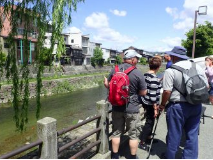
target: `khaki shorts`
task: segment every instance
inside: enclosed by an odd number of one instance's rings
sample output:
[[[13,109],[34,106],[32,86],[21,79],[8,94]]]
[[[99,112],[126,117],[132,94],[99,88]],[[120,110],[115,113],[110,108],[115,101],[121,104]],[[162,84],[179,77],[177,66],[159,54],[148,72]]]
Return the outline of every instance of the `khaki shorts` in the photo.
[[[126,126],[126,131],[127,131],[130,138],[131,139],[138,139],[139,131],[138,129],[139,125],[139,113],[128,113],[112,111],[112,137],[119,137],[123,134]]]

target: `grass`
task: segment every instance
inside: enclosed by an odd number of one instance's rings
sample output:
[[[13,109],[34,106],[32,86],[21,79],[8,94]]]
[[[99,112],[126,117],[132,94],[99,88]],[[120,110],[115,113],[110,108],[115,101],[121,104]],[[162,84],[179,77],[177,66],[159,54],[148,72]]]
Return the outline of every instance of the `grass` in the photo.
[[[85,74],[87,73],[75,75],[66,75],[58,76],[48,77],[44,77],[42,78],[43,82],[45,79],[46,81],[51,80],[59,79],[74,78],[88,76],[101,75],[105,75],[109,73],[107,72],[104,72],[100,73],[91,73]],[[8,85],[13,83],[10,81],[2,81],[0,84],[3,85]],[[32,78],[28,80],[30,81],[28,82],[34,83],[32,82],[36,82],[36,78]]]

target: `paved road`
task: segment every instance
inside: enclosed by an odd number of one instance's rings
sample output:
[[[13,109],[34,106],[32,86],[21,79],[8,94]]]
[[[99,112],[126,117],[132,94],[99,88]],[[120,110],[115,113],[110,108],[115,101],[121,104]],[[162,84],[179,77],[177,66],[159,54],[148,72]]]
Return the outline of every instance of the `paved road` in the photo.
[[[212,159],[213,157],[213,119],[210,118],[213,114],[213,106],[211,105],[202,105],[206,107],[205,116],[204,121],[205,119],[205,124],[203,124],[203,120],[201,120],[200,126],[199,145],[199,159]],[[166,150],[166,146],[165,139],[167,130],[166,125],[165,115],[164,113],[160,116],[158,126],[156,132],[155,139],[158,139],[158,143],[153,144],[152,153],[151,151],[150,159],[160,159],[160,158],[162,154]],[[122,146],[120,151],[121,157],[119,157],[123,159],[128,157],[129,153],[128,143],[125,143],[126,144]],[[148,154],[146,151],[139,149],[137,154],[140,159],[146,159]],[[182,138],[181,144],[178,152],[177,153],[176,158],[181,159],[181,154],[184,147],[184,138]]]

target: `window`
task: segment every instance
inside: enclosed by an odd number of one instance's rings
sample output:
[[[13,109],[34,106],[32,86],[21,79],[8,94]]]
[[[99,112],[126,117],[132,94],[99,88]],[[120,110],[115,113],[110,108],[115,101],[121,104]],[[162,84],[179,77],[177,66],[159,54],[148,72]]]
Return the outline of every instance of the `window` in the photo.
[[[74,43],[74,39],[71,39],[71,43]]]
[[[3,40],[4,44],[4,48],[9,48],[9,44],[7,43],[7,39],[5,37]]]
[[[90,58],[86,58],[86,63],[88,66],[89,64],[90,66],[91,60]]]
[[[35,31],[34,30],[31,34],[32,38],[37,38],[37,32]]]
[[[24,29],[22,28],[18,28],[17,30],[17,34],[20,35],[24,35]]]
[[[18,40],[17,43],[17,47],[20,51],[21,47],[21,40]],[[22,49],[23,47],[23,42],[22,44]]]
[[[82,59],[75,59],[75,65],[82,65]]]
[[[31,41],[31,51],[35,51],[35,43],[32,43]]]

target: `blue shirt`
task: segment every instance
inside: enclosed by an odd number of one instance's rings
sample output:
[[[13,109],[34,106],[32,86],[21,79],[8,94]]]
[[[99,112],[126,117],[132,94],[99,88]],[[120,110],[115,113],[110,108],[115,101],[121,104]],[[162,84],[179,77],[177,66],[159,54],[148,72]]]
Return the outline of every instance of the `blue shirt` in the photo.
[[[168,61],[166,65],[166,69],[170,68],[172,65],[173,64],[171,60],[169,61]]]

